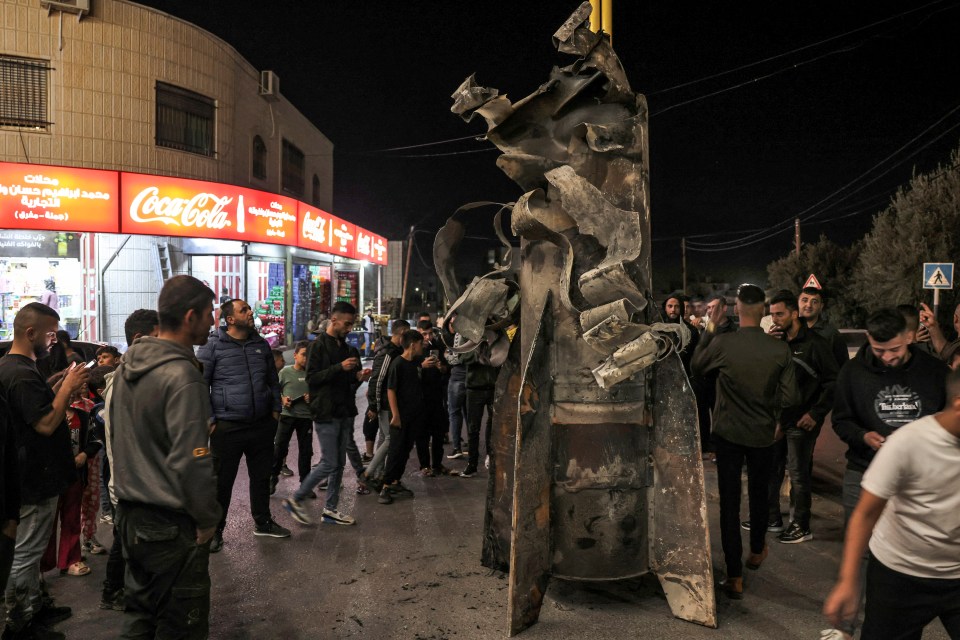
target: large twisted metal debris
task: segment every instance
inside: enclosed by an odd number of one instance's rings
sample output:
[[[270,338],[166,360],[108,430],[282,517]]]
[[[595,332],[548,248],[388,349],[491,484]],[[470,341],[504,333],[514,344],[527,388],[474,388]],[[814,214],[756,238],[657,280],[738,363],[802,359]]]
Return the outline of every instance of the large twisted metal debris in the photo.
[[[536,622],[550,577],[593,580],[619,579],[655,572],[675,616],[710,626],[717,624],[695,401],[674,347],[691,339],[684,325],[654,323],[651,291],[647,111],[645,97],[632,92],[623,69],[607,40],[587,27],[591,6],[585,1],[553,36],[559,52],[578,56],[570,66],[553,69],[547,82],[516,104],[470,77],[455,91],[453,111],[469,121],[478,114],[488,123],[487,138],[503,151],[496,164],[525,190],[511,210],[511,230],[521,238],[521,269],[516,277],[505,263],[461,292],[451,265],[469,207],[457,212],[437,236],[433,253],[446,293],[457,313],[456,329],[467,339],[462,349],[487,348],[494,364],[505,359],[496,392],[483,561],[489,567],[509,569],[509,608],[511,636]],[[519,330],[511,345],[502,338],[503,329],[519,319]],[[505,245],[498,212],[494,227]]]

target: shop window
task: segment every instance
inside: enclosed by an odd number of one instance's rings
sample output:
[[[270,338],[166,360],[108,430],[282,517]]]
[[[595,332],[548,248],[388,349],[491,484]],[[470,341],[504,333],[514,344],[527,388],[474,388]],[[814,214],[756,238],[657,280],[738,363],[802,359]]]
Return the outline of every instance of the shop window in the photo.
[[[267,148],[262,138],[258,135],[253,137],[252,150],[252,174],[255,179],[265,180],[267,176]]]
[[[314,173],[312,180],[312,204],[319,207],[320,205],[320,181],[318,176]]]
[[[44,130],[51,124],[48,120],[48,84],[50,68],[48,61],[0,55],[0,126],[22,127]]]
[[[305,180],[305,158],[303,152],[285,138],[282,142],[282,190],[299,197],[304,196]]]
[[[157,81],[156,88],[156,145],[207,156],[215,156],[215,125],[216,105],[213,99],[185,89]]]

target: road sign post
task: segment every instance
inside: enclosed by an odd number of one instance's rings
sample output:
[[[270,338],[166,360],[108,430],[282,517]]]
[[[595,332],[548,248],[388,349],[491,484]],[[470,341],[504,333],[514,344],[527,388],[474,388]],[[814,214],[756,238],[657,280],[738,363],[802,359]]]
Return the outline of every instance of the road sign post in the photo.
[[[953,288],[953,283],[954,263],[923,263],[923,289],[932,289],[934,293],[933,303],[934,309],[934,314],[937,314],[939,309],[939,291],[945,289],[949,290]]]

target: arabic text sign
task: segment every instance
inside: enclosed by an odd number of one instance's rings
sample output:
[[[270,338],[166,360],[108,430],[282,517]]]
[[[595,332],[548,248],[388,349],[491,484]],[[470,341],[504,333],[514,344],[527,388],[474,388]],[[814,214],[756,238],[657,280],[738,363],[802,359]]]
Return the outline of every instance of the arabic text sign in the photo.
[[[291,245],[295,245],[297,238],[297,201],[283,196],[226,184],[132,173],[121,173],[121,233],[197,237]]]
[[[0,163],[0,228],[60,231],[117,233],[118,229],[117,209],[118,191],[117,172],[16,163]]]

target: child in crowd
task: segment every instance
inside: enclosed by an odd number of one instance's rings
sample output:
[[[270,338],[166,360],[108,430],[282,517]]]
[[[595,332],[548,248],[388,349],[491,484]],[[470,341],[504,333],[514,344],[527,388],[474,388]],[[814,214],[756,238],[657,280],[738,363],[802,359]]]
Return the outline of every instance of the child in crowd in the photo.
[[[423,393],[419,360],[423,352],[423,337],[417,329],[403,332],[401,340],[402,354],[391,363],[386,382],[388,403],[390,408],[390,438],[386,472],[384,476],[384,483],[379,495],[378,502],[382,504],[391,504],[395,497],[407,496],[412,497],[413,493],[400,482],[411,451],[422,428]]]

